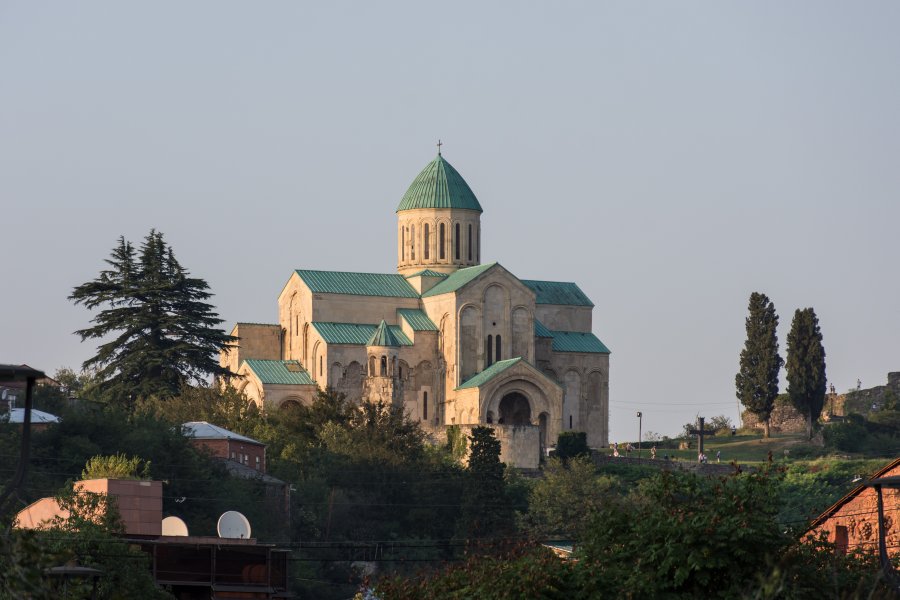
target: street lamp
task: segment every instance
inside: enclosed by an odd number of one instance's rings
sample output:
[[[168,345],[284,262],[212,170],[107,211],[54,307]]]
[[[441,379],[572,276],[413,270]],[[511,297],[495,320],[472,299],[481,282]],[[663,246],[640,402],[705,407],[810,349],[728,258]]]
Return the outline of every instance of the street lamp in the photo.
[[[639,424],[638,451],[638,458],[641,458],[641,444],[642,422],[642,412],[638,411],[636,416],[639,420]]]

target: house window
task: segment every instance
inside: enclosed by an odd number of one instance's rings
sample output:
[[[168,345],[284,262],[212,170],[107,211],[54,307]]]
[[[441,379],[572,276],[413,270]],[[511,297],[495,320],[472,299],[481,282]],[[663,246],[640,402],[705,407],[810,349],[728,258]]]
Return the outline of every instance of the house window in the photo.
[[[439,258],[443,260],[446,254],[445,247],[445,224],[441,223],[439,226]]]
[[[472,230],[472,226],[470,223],[468,226],[467,249],[468,247],[468,260],[471,261],[473,257],[473,247]]]
[[[496,361],[500,361],[502,356],[501,351],[501,336],[498,334],[496,337],[496,348],[495,357]]]
[[[235,460],[236,456],[235,452],[233,450],[230,454],[230,456],[231,460]]]
[[[430,228],[428,224],[425,224],[423,232],[424,236],[423,251],[423,256],[425,260],[429,259],[430,255]]]
[[[486,367],[490,366],[493,362],[493,336],[488,334],[486,346],[487,353],[486,351],[487,356],[486,361]]]
[[[455,227],[455,257],[458,261],[460,258],[460,250],[461,246],[460,235],[460,224],[456,222]]]
[[[424,393],[423,391],[423,420],[427,420],[428,418],[428,394],[426,390]]]
[[[847,552],[849,544],[848,528],[845,526],[837,525],[835,529],[835,552],[839,555],[845,555]]]

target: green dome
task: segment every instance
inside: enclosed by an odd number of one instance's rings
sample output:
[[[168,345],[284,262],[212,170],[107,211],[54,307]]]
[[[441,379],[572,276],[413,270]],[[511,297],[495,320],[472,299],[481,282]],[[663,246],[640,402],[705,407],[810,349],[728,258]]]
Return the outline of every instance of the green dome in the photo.
[[[440,208],[465,209],[483,212],[478,200],[468,185],[462,177],[439,153],[438,156],[425,167],[414,180],[400,202],[396,212],[414,209],[431,209]]]

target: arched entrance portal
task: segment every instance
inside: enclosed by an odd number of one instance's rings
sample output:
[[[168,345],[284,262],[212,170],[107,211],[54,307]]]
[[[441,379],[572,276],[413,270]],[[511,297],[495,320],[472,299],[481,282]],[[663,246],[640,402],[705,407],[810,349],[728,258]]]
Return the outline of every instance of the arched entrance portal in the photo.
[[[501,400],[499,406],[499,416],[498,423],[509,425],[531,425],[531,409],[527,398],[522,394],[518,392],[513,392],[504,396]]]

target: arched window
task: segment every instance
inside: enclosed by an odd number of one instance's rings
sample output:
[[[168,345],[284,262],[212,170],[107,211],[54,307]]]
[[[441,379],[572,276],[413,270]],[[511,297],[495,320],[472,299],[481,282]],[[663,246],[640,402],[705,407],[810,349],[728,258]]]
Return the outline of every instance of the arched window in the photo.
[[[406,228],[404,225],[401,229],[401,260],[405,260],[406,232]]]
[[[460,258],[460,250],[461,246],[460,235],[460,224],[456,222],[455,227],[455,257],[458,261]]]
[[[500,361],[502,359],[501,346],[501,336],[498,334],[496,337],[496,348],[495,357],[496,361]]]
[[[320,355],[319,360],[319,373],[320,377],[323,376],[323,356]]]
[[[415,260],[415,229],[414,225],[410,225],[410,231],[411,253],[411,260]]]
[[[487,339],[486,348],[487,352],[486,367],[491,365],[493,362],[493,335],[488,335]]]
[[[468,247],[468,260],[472,262],[473,256],[473,245],[472,230],[472,226],[470,223],[468,226],[467,249]]]
[[[385,356],[382,356],[380,362],[380,373],[382,377],[386,377],[387,375],[387,360]]]
[[[428,395],[427,391],[423,391],[423,420],[427,420],[428,418]]]
[[[439,258],[443,260],[446,256],[445,245],[445,224],[440,222],[439,227]]]
[[[425,260],[429,259],[430,255],[430,229],[429,224],[425,223],[423,232],[424,236],[423,249],[423,256]]]
[[[476,247],[476,262],[480,264],[480,228],[476,227],[476,233],[475,237]]]

